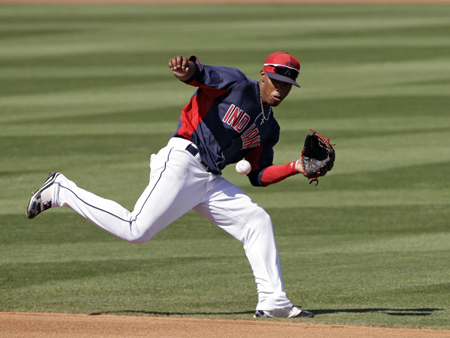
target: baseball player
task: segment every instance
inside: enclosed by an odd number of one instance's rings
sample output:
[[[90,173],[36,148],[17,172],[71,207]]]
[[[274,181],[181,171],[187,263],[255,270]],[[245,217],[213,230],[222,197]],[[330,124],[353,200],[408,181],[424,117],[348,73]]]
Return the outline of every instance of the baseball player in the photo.
[[[187,57],[177,56],[170,59],[168,65],[178,79],[197,88],[189,102],[182,110],[177,128],[165,147],[156,154],[151,155],[149,184],[137,201],[134,210],[130,212],[114,201],[104,199],[80,188],[62,174],[57,172],[50,174],[43,186],[33,194],[27,208],[27,218],[32,218],[48,208],[67,206],[104,230],[126,241],[133,243],[144,243],[188,211],[193,209],[226,231],[242,243],[257,284],[258,300],[255,317],[314,317],[313,313],[295,307],[287,297],[282,280],[278,255],[271,218],[260,206],[253,201],[239,188],[221,176],[221,172],[227,165],[238,162],[244,158],[251,164],[251,172],[247,175],[252,185],[261,187],[271,185],[303,171],[298,160],[282,165],[273,165],[274,147],[279,138],[280,129],[271,107],[277,106],[289,95],[292,85],[299,87],[296,81],[300,67],[298,60],[287,53],[277,52],[268,56],[261,72],[259,81],[249,79],[238,69],[219,66],[203,65],[196,56]]]

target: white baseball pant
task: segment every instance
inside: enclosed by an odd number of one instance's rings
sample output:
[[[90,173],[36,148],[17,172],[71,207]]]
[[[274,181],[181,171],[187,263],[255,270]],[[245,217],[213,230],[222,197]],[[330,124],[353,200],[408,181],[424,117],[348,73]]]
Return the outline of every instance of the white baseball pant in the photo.
[[[52,200],[52,207],[68,206],[100,228],[126,241],[133,243],[145,243],[159,232],[191,209],[196,211],[226,231],[242,243],[253,272],[257,286],[258,298],[257,310],[273,310],[292,306],[285,292],[281,275],[278,255],[270,216],[258,205],[249,198],[241,189],[219,175],[208,172],[201,162],[199,156],[194,156],[186,150],[188,145],[193,145],[190,141],[179,138],[171,138],[167,146],[160,150],[157,155],[152,154],[150,165],[151,170],[149,184],[138,200],[132,212],[127,210],[116,202],[102,198],[79,187],[63,175],[58,176],[54,185]]]

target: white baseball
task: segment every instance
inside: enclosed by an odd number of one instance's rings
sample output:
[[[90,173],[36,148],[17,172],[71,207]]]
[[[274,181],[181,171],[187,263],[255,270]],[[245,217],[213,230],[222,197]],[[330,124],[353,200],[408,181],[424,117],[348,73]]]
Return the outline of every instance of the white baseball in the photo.
[[[246,175],[250,173],[251,169],[251,164],[246,160],[240,160],[236,165],[236,171],[241,175]]]

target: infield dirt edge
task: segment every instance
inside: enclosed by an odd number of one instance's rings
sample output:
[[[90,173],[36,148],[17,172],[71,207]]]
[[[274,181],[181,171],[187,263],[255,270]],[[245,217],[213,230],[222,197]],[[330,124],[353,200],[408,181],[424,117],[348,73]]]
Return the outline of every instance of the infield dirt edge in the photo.
[[[329,325],[308,323],[308,320],[292,320],[292,322],[284,322],[260,319],[248,320],[208,319],[169,317],[99,315],[45,313],[0,312],[0,332],[2,337],[6,338],[25,337],[29,338],[84,337],[159,337],[243,337],[283,337],[300,336],[304,338],[347,337],[360,337],[375,338],[450,337],[450,330],[405,329],[340,325]]]

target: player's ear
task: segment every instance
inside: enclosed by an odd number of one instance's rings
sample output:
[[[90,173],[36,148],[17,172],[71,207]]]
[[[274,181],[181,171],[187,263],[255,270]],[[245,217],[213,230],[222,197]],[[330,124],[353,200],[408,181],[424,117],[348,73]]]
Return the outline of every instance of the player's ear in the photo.
[[[260,81],[263,85],[267,84],[265,83],[269,81],[266,81],[269,79],[265,71],[263,70],[261,70],[260,73],[261,77],[261,81]]]
[[[260,73],[261,77],[261,81],[264,82],[265,80],[266,74],[264,70],[261,70]]]

